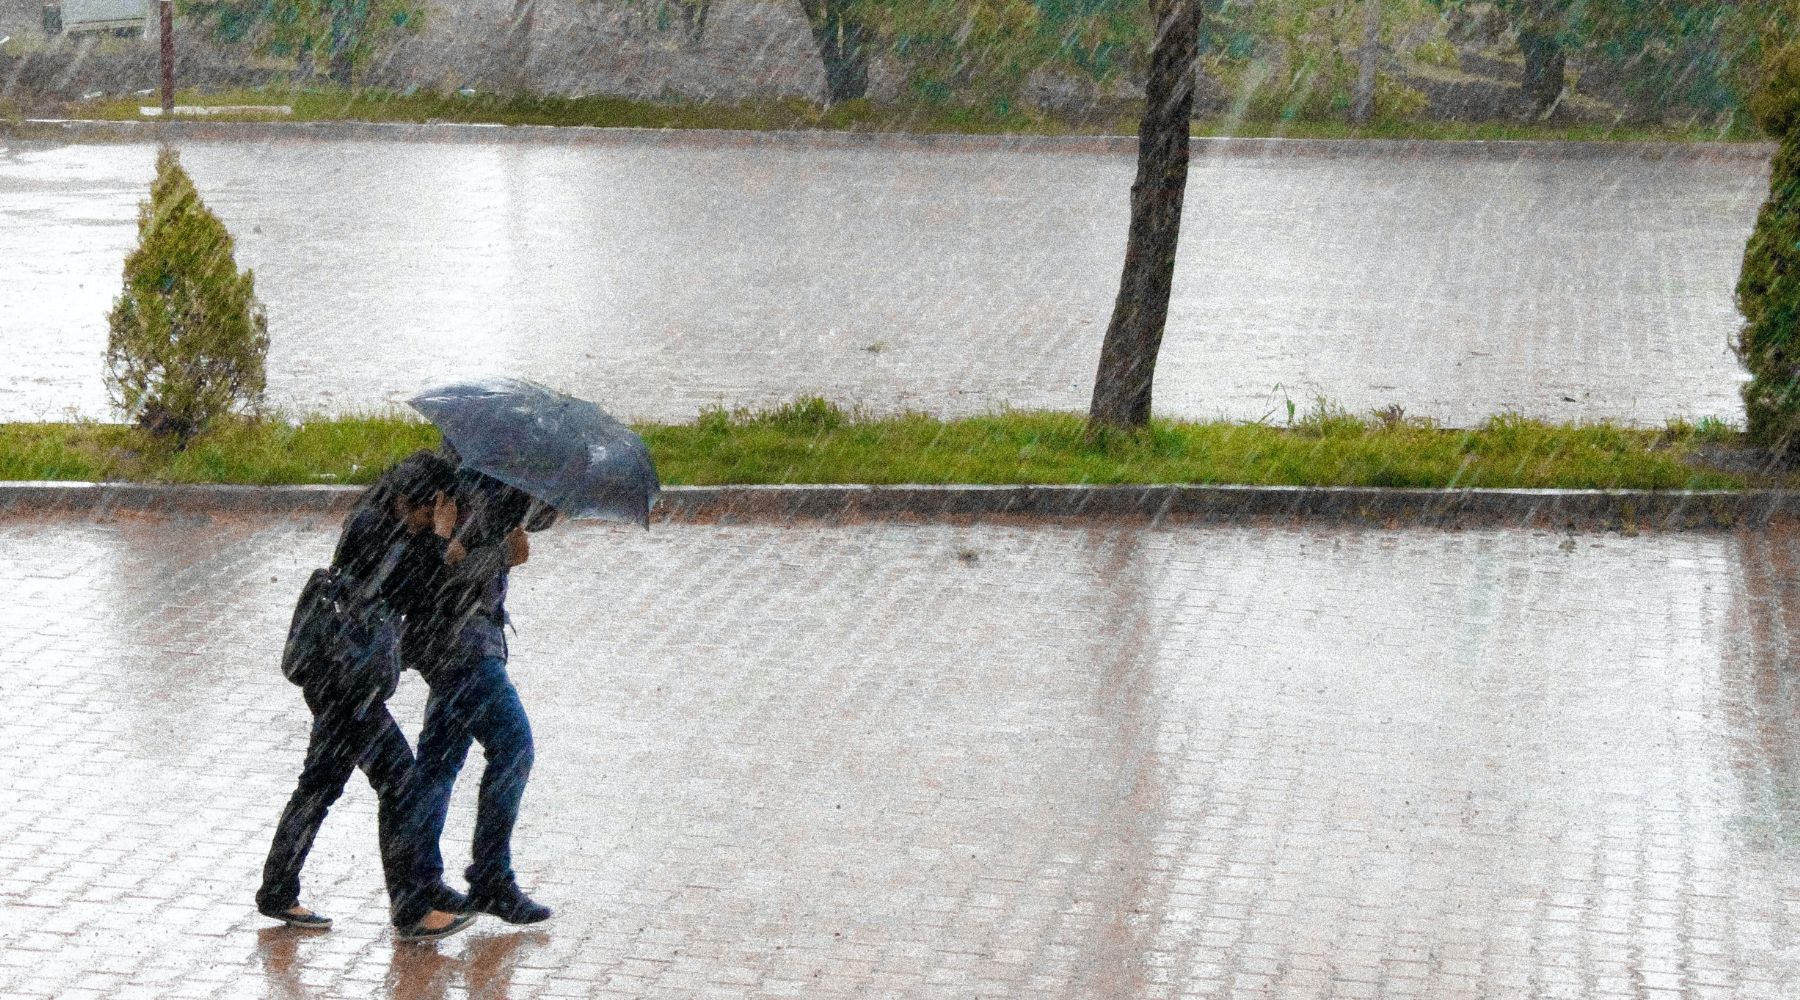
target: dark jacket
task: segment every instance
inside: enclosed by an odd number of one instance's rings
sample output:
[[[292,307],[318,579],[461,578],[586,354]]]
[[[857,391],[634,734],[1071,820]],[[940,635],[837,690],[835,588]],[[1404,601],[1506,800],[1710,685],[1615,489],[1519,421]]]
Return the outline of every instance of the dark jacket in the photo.
[[[431,584],[438,574],[448,542],[428,530],[410,534],[402,523],[385,511],[364,505],[350,514],[341,533],[330,565],[341,575],[352,581],[356,598],[363,607],[384,614],[411,616],[417,614],[429,601]]]
[[[410,612],[402,643],[402,661],[419,671],[433,686],[454,678],[488,657],[506,658],[508,652],[504,629],[511,622],[504,608],[508,582],[504,534],[523,517],[523,509],[506,488],[485,477],[460,477],[456,500],[464,515],[456,537],[467,548],[467,556],[453,568],[440,559],[429,582],[423,589],[424,602]]]

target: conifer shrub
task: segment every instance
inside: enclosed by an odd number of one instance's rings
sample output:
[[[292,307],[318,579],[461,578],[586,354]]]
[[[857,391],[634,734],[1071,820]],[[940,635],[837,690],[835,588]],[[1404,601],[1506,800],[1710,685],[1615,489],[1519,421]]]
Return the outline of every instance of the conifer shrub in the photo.
[[[1769,61],[1761,86],[1748,105],[1761,128],[1780,143],[1772,165],[1769,197],[1762,207],[1746,249],[1737,290],[1737,303],[1745,321],[1734,347],[1753,378],[1741,389],[1747,412],[1747,430],[1753,441],[1784,457],[1800,453],[1800,45],[1786,47]]]
[[[237,271],[232,237],[219,219],[205,206],[174,150],[165,147],[159,154],[150,200],[139,205],[139,246],[125,259],[122,291],[110,311],[105,381],[113,403],[139,425],[182,446],[217,418],[238,408],[258,406],[265,387],[265,361],[269,342],[265,311],[254,295],[253,273]]]

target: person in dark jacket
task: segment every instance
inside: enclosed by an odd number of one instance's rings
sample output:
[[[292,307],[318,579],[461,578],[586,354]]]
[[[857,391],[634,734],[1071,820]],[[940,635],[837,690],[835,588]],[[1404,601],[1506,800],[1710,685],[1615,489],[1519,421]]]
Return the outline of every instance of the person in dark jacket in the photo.
[[[535,754],[530,725],[517,691],[508,677],[505,602],[509,570],[530,558],[526,527],[539,531],[555,521],[554,509],[536,506],[528,494],[467,468],[459,470],[455,497],[462,520],[453,545],[459,545],[433,594],[431,609],[407,629],[402,645],[404,663],[419,670],[431,688],[410,785],[409,809],[419,847],[416,881],[434,883],[442,881],[443,865],[439,845],[453,786],[473,742],[482,744],[486,760],[480,784],[470,864],[466,871],[469,907],[517,925],[547,920],[552,910],[533,901],[517,886],[509,844]]]
[[[259,913],[295,926],[325,930],[331,920],[299,904],[300,873],[321,824],[354,769],[362,769],[378,795],[379,848],[394,922],[402,939],[417,940],[446,936],[464,928],[474,918],[462,912],[467,900],[440,881],[415,882],[418,842],[407,835],[402,804],[414,756],[385,703],[392,692],[391,680],[375,691],[347,682],[343,668],[310,646],[294,673],[313,718],[308,750],[298,784],[280,817],[256,898]],[[453,466],[427,451],[403,459],[366,491],[345,521],[332,561],[361,620],[385,622],[426,615],[431,583],[453,550],[449,537],[455,525]]]

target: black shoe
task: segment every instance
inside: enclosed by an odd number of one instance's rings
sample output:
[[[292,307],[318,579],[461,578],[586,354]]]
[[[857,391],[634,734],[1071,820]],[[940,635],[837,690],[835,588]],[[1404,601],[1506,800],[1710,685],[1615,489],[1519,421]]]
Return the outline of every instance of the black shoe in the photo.
[[[409,926],[396,929],[395,938],[400,941],[413,942],[435,940],[448,937],[465,929],[477,919],[473,914],[456,914],[454,920],[442,927],[434,929],[426,927],[422,920]]]
[[[433,909],[459,914],[471,912],[468,897],[440,880],[434,885],[425,890],[425,898],[428,905]]]
[[[511,924],[529,924],[544,921],[552,915],[552,909],[532,901],[514,882],[497,887],[472,887],[468,897],[468,904],[471,910],[487,913]]]
[[[258,912],[265,916],[298,928],[314,930],[328,930],[332,923],[331,919],[296,904],[285,909],[277,909],[273,907],[258,906]],[[304,911],[299,913],[292,912],[296,910]]]

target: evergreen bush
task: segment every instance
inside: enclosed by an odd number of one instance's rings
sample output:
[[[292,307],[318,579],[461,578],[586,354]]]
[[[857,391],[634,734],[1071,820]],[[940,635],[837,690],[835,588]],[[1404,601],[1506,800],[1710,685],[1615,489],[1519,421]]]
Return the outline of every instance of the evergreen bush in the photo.
[[[139,206],[139,246],[125,259],[122,291],[110,311],[105,381],[113,402],[141,426],[182,446],[211,421],[243,404],[255,407],[263,396],[268,338],[265,312],[254,296],[253,273],[236,270],[232,237],[218,218],[206,208],[172,148],[160,151],[150,200]]]
[[[1747,412],[1747,430],[1754,441],[1783,456],[1800,452],[1800,46],[1786,48],[1771,59],[1762,84],[1749,105],[1760,126],[1781,144],[1772,165],[1769,197],[1760,210],[1754,230],[1748,242],[1737,289],[1737,302],[1745,322],[1734,347],[1753,378],[1741,389]]]

